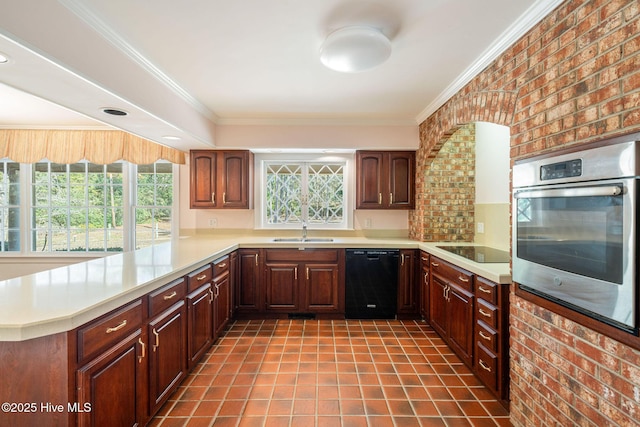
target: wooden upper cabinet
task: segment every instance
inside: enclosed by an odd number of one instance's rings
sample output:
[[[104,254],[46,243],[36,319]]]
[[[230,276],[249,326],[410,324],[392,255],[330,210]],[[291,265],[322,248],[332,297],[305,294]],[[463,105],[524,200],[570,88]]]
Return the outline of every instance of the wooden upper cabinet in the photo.
[[[190,155],[190,190],[191,208],[212,208],[247,209],[251,207],[251,184],[253,164],[253,154],[247,150],[191,150]]]
[[[415,205],[415,151],[356,151],[356,209],[413,209]]]

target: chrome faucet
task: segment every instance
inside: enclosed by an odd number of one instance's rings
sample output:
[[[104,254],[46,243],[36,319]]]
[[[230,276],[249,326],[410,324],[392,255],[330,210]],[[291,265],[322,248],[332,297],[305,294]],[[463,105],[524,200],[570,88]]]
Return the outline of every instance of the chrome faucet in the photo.
[[[307,239],[307,225],[306,221],[302,221],[302,239],[305,240]]]

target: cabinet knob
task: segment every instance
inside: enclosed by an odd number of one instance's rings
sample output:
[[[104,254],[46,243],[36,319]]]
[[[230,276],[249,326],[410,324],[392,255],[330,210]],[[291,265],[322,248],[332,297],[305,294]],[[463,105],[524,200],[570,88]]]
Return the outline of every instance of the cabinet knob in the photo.
[[[163,298],[165,300],[169,300],[176,296],[178,292],[174,291],[172,293],[168,295],[164,295]]]
[[[492,371],[490,367],[485,364],[484,361],[480,360],[479,363],[480,366],[485,370],[489,372],[491,372]]]
[[[110,327],[106,329],[106,333],[108,334],[114,332],[115,332],[125,327],[127,323],[127,321],[126,319],[121,322],[121,323],[114,327]]]
[[[140,345],[142,349],[142,353],[138,358],[139,363],[142,363],[142,360],[145,358],[146,354],[146,346],[144,342],[143,342],[141,338],[139,338],[138,342]]]

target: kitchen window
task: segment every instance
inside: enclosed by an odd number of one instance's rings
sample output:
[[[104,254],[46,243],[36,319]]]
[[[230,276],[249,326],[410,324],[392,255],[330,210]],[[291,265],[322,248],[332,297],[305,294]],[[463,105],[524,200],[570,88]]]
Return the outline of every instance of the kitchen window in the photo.
[[[262,172],[258,174],[261,183],[255,187],[261,189],[257,195],[258,201],[256,205],[259,213],[256,217],[258,222],[257,226],[263,228],[300,228],[304,223],[311,229],[346,229],[352,224],[348,200],[348,172],[350,163],[348,157],[293,156],[288,159],[265,156],[257,156],[257,169]]]
[[[20,251],[20,187],[20,164],[13,162],[0,160],[0,252],[13,252]]]
[[[135,165],[124,161],[102,166],[85,161],[72,164],[60,164],[44,161],[31,164],[21,164],[3,160],[0,165],[0,249],[4,252],[18,252],[62,254],[119,252],[139,248],[171,239],[174,192],[174,167],[171,163],[159,162],[149,165]],[[29,225],[20,228],[20,223]]]

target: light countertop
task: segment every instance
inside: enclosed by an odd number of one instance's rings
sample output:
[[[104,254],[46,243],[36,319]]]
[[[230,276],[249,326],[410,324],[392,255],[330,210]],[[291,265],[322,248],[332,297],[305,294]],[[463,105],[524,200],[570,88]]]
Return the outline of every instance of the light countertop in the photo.
[[[380,248],[421,249],[471,272],[498,283],[511,283],[509,263],[479,264],[435,247],[449,244],[457,246],[461,243],[429,243],[400,238],[376,238],[356,237],[334,238],[332,242],[308,243],[274,242],[272,237],[241,236],[235,237],[193,236],[130,252],[122,253],[41,272],[0,282],[0,341],[21,341],[71,330],[144,295],[155,289],[239,248],[310,248]]]

